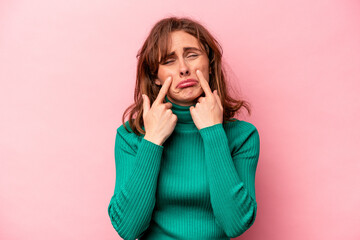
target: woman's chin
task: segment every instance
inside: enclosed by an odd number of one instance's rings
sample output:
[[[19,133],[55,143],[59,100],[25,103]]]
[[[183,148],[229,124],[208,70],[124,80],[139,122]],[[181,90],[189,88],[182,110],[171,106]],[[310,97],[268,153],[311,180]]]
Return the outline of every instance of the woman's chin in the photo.
[[[202,92],[192,91],[194,92],[181,93],[175,97],[170,97],[179,105],[186,105],[188,106],[196,104],[198,98],[201,96]]]
[[[197,88],[199,87],[186,87],[188,88],[184,88],[179,94],[179,96],[188,100],[192,99],[193,100],[199,97],[203,91],[201,91],[202,89]]]

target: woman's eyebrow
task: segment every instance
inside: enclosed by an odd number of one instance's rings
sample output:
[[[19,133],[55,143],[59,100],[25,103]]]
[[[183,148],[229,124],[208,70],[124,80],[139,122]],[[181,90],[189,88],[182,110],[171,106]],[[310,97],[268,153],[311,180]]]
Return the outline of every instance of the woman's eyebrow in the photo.
[[[197,48],[193,47],[185,47],[183,48],[184,52],[186,51],[193,50],[201,52],[201,50]]]
[[[197,48],[193,47],[184,47],[183,50],[185,52],[192,50],[201,52],[202,51]],[[175,55],[175,51],[172,52],[166,55],[166,59],[167,58],[171,57]]]

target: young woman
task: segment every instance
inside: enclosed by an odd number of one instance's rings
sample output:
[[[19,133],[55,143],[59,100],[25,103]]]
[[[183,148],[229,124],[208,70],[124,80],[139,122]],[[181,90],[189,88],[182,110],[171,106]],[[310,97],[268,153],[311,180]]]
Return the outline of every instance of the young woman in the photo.
[[[250,114],[250,109],[246,101],[233,99],[229,96],[224,72],[221,61],[222,53],[221,47],[211,34],[199,22],[186,18],[169,17],[161,20],[155,24],[137,56],[138,60],[135,92],[134,97],[135,103],[126,109],[123,116],[123,124],[117,128],[115,143],[116,180],[114,193],[108,206],[108,213],[113,227],[123,239],[159,240],[182,239],[223,240],[237,237],[247,230],[254,223],[257,212],[257,204],[255,194],[255,176],[259,155],[260,143],[258,131],[253,124],[233,118],[236,112],[243,106]],[[125,122],[125,115],[130,114],[129,120]]]

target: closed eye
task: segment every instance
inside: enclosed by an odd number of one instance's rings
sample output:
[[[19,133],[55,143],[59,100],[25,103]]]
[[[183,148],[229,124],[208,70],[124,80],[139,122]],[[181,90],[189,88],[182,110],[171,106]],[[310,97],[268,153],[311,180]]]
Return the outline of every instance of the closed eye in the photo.
[[[169,60],[163,63],[164,64],[168,64],[174,61],[175,60]]]
[[[166,61],[163,63],[165,65],[173,62],[176,60],[170,60]],[[188,56],[189,59],[189,57],[193,58],[198,56],[198,54],[192,54]]]

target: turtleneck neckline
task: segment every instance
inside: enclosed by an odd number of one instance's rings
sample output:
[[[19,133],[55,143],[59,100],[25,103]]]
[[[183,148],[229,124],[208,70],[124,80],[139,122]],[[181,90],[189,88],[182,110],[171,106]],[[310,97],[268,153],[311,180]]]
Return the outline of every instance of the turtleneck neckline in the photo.
[[[194,122],[193,121],[190,111],[190,107],[193,106],[195,106],[195,104],[194,104],[190,106],[182,106],[174,103],[168,99],[167,95],[165,95],[165,102],[170,102],[172,105],[171,109],[173,113],[177,116],[177,122],[176,126],[174,130],[189,131],[198,130]]]

